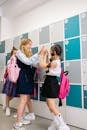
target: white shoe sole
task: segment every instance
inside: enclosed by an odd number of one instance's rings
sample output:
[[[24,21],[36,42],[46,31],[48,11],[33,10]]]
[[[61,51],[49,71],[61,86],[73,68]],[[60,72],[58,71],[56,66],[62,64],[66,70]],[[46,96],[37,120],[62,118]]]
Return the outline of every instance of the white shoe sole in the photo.
[[[19,127],[21,128],[12,128],[12,130],[25,130],[25,128],[23,127]]]
[[[66,127],[64,126],[65,127],[60,127],[59,130],[70,130],[70,129],[67,125]]]

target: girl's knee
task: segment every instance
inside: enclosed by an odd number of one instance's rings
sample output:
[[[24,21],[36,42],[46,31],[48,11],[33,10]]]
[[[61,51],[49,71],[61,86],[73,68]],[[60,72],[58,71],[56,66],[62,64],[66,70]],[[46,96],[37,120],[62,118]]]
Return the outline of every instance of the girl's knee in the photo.
[[[21,102],[23,103],[27,103],[28,102],[27,98],[23,97],[22,99],[21,97]]]

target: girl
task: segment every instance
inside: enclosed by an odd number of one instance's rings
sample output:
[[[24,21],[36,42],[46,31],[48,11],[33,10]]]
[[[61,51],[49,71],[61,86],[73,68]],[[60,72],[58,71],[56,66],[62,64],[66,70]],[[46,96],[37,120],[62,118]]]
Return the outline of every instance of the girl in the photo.
[[[3,87],[2,93],[6,94],[6,103],[5,104],[7,105],[4,106],[4,110],[6,110],[6,116],[10,116],[11,112],[10,111],[10,100],[14,98],[12,97],[18,97],[16,90],[16,84],[9,81],[8,77],[7,68],[4,75],[5,80],[6,80]],[[25,115],[25,119],[30,120],[35,120],[35,116],[33,112],[32,105],[32,104],[31,100],[28,100],[27,105],[27,107],[30,113],[26,116]],[[10,61],[15,58],[17,51],[17,50],[14,46],[11,52],[10,59],[7,64],[9,64]],[[34,67],[32,71],[36,70],[35,69]],[[17,117],[16,113],[14,116],[15,117]]]
[[[20,128],[21,126],[22,128],[22,124],[30,124],[30,120],[26,120],[22,118],[23,116],[23,112],[24,114],[25,107],[28,101],[30,102],[29,107],[30,107],[30,111],[32,116],[34,115],[32,108],[32,104],[30,99],[30,95],[33,94],[34,90],[34,82],[33,80],[35,68],[32,65],[39,62],[38,54],[35,54],[33,57],[32,54],[31,50],[32,42],[30,39],[22,39],[21,41],[20,50],[18,50],[16,57],[17,55],[17,63],[19,67],[20,69],[21,67],[21,69],[17,83],[17,92],[20,96],[20,101],[17,111],[17,122],[14,124],[13,129],[15,130],[19,130]],[[30,118],[30,115],[29,116]]]
[[[46,97],[46,102],[49,109],[53,114],[54,118],[52,123],[50,127],[48,127],[48,130],[70,130],[69,128],[64,121],[61,114],[57,108],[55,102],[55,100],[58,96],[59,89],[58,80],[60,76],[61,72],[61,63],[60,58],[62,51],[62,49],[60,45],[56,45],[52,46],[50,50],[51,58],[51,62],[49,63],[45,62],[47,63],[44,62],[44,57],[46,53],[47,52],[43,53],[43,51],[40,57],[40,66],[43,68],[48,68],[46,78],[44,82],[42,92],[42,96]]]
[[[15,88],[16,84],[11,82],[12,81],[9,81],[7,72],[7,68],[4,75],[5,81],[3,88],[2,93],[6,94],[6,105],[4,109],[6,110],[6,116],[10,116],[10,109],[9,104],[10,106],[10,101],[12,98],[17,96],[16,91],[16,86]],[[9,64],[9,63],[12,59],[13,58],[15,57],[17,50],[14,46],[11,52],[10,59],[7,64]]]

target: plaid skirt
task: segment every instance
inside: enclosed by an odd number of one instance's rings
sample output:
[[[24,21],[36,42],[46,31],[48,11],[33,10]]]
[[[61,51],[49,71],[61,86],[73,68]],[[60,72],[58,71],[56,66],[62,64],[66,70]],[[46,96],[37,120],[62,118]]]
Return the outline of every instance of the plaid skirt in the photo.
[[[6,94],[8,96],[13,97],[17,97],[18,96],[16,90],[17,92],[16,87],[16,83],[14,83],[10,81],[9,81],[8,77],[7,77],[5,82],[3,86],[2,93]]]

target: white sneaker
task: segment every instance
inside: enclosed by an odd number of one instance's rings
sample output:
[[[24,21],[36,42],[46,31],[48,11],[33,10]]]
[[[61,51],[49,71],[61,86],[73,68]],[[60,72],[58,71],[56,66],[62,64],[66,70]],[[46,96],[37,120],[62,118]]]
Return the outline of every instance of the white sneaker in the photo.
[[[22,118],[21,123],[23,125],[27,125],[31,123],[30,120],[25,120],[27,119]]]
[[[6,109],[6,116],[10,116],[11,112],[10,113],[10,108],[8,106]]]
[[[12,130],[25,130],[24,126],[23,128],[21,121],[20,123],[15,123],[13,126]]]
[[[52,121],[51,125],[48,127],[48,130],[57,130],[57,126],[56,122]]]
[[[35,114],[34,113],[31,113],[27,114],[24,118],[24,119],[29,120],[35,120]]]
[[[60,125],[58,130],[70,130],[70,129],[66,124],[62,126],[61,127]]]

